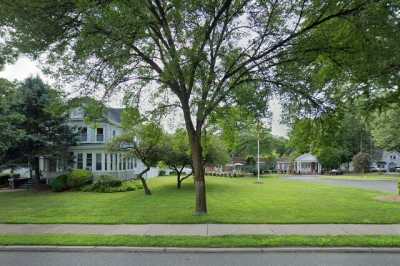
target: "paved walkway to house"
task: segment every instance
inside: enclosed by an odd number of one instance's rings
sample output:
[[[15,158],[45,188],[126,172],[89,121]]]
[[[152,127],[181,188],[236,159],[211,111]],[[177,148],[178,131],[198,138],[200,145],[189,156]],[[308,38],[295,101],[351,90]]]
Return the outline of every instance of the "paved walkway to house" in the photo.
[[[87,234],[110,235],[181,235],[204,236],[233,235],[400,235],[400,224],[377,225],[373,224],[295,224],[291,225],[269,224],[157,224],[135,225],[109,225],[77,224],[0,224],[0,235],[5,234]]]
[[[336,179],[323,178],[316,176],[299,175],[295,176],[285,176],[281,178],[288,180],[294,180],[310,182],[322,183],[332,185],[346,186],[351,187],[364,189],[369,190],[373,190],[392,193],[397,193],[398,189],[396,180],[358,180]]]

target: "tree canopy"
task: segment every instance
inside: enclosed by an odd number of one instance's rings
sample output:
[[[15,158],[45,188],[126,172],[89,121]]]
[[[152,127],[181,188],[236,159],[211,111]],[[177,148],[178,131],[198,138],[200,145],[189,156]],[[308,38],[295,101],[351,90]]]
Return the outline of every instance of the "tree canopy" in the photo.
[[[400,106],[398,103],[397,105],[393,105],[381,111],[376,111],[372,117],[371,128],[372,134],[375,140],[378,147],[391,151],[391,150],[400,151]]]
[[[373,153],[374,149],[374,143],[370,132],[366,123],[361,115],[353,109],[353,113],[349,110],[337,110],[337,111],[318,118],[299,119],[294,123],[292,131],[290,132],[289,145],[298,153],[302,153],[311,152],[317,155],[324,168],[328,169],[337,168],[342,163],[351,161],[354,155],[360,152]]]
[[[124,131],[121,135],[117,136],[108,144],[108,148],[113,151],[122,151],[127,158],[131,157],[140,159],[145,166],[142,172],[138,173],[137,176],[141,181],[143,185],[145,194],[151,196],[151,192],[147,184],[144,174],[148,172],[151,167],[156,167],[164,157],[165,146],[165,133],[158,123],[144,118],[137,109],[131,108],[126,108],[122,114],[121,124]]]
[[[39,157],[43,156],[56,159],[61,158],[69,158],[68,147],[75,143],[75,135],[72,130],[66,123],[68,117],[67,106],[61,92],[52,88],[43,82],[39,77],[34,78],[28,78],[24,82],[15,84],[11,94],[8,94],[7,103],[1,106],[1,111],[6,113],[0,120],[6,119],[6,125],[2,133],[7,135],[4,139],[2,138],[1,143],[8,142],[8,146],[3,154],[2,163],[22,163],[31,166],[35,172],[36,181],[38,182],[40,177],[39,164]],[[14,133],[8,132],[11,129]]]

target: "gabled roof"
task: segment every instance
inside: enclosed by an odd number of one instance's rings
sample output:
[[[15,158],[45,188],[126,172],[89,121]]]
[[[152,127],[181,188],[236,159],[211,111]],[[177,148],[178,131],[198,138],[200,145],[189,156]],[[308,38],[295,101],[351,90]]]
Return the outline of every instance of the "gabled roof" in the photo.
[[[123,108],[112,108],[109,107],[105,108],[102,118],[98,118],[99,123],[101,121],[113,122],[119,124],[121,123],[121,114],[123,110]],[[76,116],[71,116],[70,114],[70,120],[79,120],[84,120],[85,113],[84,113],[83,109],[79,107],[74,109],[71,111],[71,115],[77,111]]]
[[[105,116],[109,119],[110,119],[118,123],[121,123],[121,114],[123,110],[123,108],[107,108]]]
[[[310,153],[307,153],[303,154],[296,158],[295,161],[312,162],[318,162],[318,161],[317,157],[313,155]]]

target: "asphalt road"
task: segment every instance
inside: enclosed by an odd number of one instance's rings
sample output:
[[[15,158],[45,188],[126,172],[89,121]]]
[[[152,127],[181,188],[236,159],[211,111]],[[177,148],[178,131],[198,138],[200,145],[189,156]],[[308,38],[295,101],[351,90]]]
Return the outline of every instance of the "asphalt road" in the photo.
[[[333,185],[346,186],[357,188],[393,193],[397,193],[397,181],[391,180],[342,180],[338,179],[320,178],[317,176],[288,176],[282,178],[289,180],[295,180],[321,183]]]
[[[156,265],[175,266],[192,265],[196,266],[205,265],[212,265],[216,266],[221,265],[231,266],[248,265],[256,266],[261,265],[282,265],[319,266],[323,265],[327,266],[336,265],[344,266],[348,265],[357,266],[374,266],[378,265],[383,266],[398,266],[400,263],[400,254],[386,253],[294,253],[153,253],[142,253],[78,252],[3,252],[0,252],[0,266],[65,266],[69,265],[80,266],[109,266],[136,265],[145,266]]]

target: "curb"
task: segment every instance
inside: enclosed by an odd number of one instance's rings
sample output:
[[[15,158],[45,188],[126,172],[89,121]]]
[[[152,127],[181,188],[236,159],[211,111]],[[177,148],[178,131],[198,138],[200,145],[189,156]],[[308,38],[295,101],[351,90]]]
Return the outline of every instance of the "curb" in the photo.
[[[166,247],[122,247],[78,246],[0,246],[0,252],[83,252],[81,253],[90,252],[100,252],[105,253],[109,252],[132,253],[383,253],[400,254],[400,248],[386,248],[364,247],[334,247],[330,248],[318,247],[293,247],[271,248],[188,248]]]

